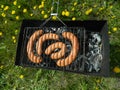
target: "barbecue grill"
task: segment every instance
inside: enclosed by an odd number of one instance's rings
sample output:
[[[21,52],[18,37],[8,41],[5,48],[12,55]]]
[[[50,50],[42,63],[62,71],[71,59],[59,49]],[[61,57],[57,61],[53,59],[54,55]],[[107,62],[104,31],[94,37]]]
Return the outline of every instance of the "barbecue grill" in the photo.
[[[20,31],[18,43],[17,50],[15,65],[17,65],[27,67],[32,67],[49,69],[56,70],[72,72],[90,75],[108,76],[109,74],[109,43],[108,34],[107,21],[103,20],[98,20],[100,21],[95,20],[77,21],[63,21],[57,17],[57,13],[56,13],[51,12],[51,17],[46,20],[23,20]],[[51,18],[54,14],[58,19],[58,21],[52,21]]]

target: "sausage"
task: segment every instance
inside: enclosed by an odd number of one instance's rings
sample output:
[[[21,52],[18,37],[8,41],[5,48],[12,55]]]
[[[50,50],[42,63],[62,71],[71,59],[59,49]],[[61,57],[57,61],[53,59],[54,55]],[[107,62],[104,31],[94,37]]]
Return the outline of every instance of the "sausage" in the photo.
[[[37,32],[36,30],[30,38],[27,44],[27,53],[28,57],[30,60],[31,61],[34,63],[40,63],[42,61],[42,57],[38,57],[34,55],[33,50],[33,46],[35,41],[38,37],[42,35],[43,31],[42,30],[38,30]]]
[[[79,49],[79,43],[77,38],[73,33],[69,32],[63,32],[62,35],[63,37],[71,41],[72,47],[70,54],[64,59],[58,59],[57,64],[57,65],[61,67],[66,66],[70,64],[74,61],[77,56]]]
[[[59,38],[60,37],[56,34],[52,33],[47,33],[43,35],[39,38],[39,39],[36,44],[36,50],[39,56],[40,55],[42,54],[42,46],[44,41],[53,39],[54,40],[58,40]]]
[[[47,47],[47,49],[45,50],[45,53],[46,55],[50,55],[51,54],[51,59],[59,59],[62,58],[65,55],[65,52],[67,48],[66,47],[66,45],[63,42],[56,42],[56,43],[51,44],[50,46]],[[54,52],[54,53],[52,53],[54,50],[59,48],[60,50],[59,52]],[[52,54],[51,53],[52,53]]]
[[[73,33],[69,32],[63,32],[62,35],[65,39],[67,39],[71,42],[72,46],[72,48],[70,54],[65,58],[62,57],[65,55],[67,49],[65,43],[61,42],[56,42],[50,45],[46,48],[45,53],[46,55],[50,55],[51,59],[53,59],[57,60],[56,63],[57,65],[61,67],[66,66],[70,64],[74,61],[77,56],[79,49],[79,43],[77,38]],[[51,33],[47,33],[42,35],[43,31],[41,30],[39,30],[34,33],[33,34],[30,38],[27,45],[27,51],[28,57],[30,60],[31,61],[34,63],[40,63],[42,60],[41,54],[43,53],[42,48],[42,44],[43,46],[44,41],[53,39],[54,40],[59,40],[59,36],[57,34]],[[33,50],[33,46],[35,42],[35,41],[38,37],[39,37],[39,38],[36,44],[36,51],[39,56],[39,57],[34,55]],[[52,52],[56,49],[58,49],[59,47],[60,51],[56,52]]]

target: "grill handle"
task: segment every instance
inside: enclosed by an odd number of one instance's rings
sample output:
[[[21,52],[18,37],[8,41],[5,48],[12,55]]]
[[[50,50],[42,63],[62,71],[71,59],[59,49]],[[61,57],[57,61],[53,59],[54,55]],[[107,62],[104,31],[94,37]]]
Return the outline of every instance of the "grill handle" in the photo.
[[[58,20],[59,21],[66,27],[68,26],[58,17],[58,14],[59,4],[59,0],[55,1],[57,0],[53,0],[52,5],[52,6],[51,10],[52,8],[51,12],[50,17],[43,22],[40,26],[41,27],[43,27],[46,23],[50,21],[53,16],[57,16],[56,17]],[[55,8],[55,4],[56,6],[56,10],[53,8]],[[55,12],[53,11],[55,10]]]

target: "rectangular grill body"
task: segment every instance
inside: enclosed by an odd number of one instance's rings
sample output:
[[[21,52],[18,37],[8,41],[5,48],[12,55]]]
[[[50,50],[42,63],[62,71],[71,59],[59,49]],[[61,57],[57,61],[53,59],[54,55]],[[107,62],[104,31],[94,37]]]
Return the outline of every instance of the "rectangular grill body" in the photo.
[[[23,20],[20,31],[17,49],[15,65],[17,65],[27,67],[33,67],[49,69],[55,70],[66,71],[84,74],[89,75],[108,76],[109,76],[109,44],[108,33],[107,22],[105,21],[97,21],[93,20],[83,21],[63,21],[67,26],[66,28],[61,22],[57,21],[49,21],[42,27],[39,26],[45,21],[35,20]],[[66,65],[63,63],[66,66],[61,66],[57,65],[57,61],[61,59],[65,60],[70,54],[70,53],[73,49],[77,47],[77,44],[72,47],[74,42],[73,43],[68,39],[63,37],[61,33],[68,32],[69,32],[73,34],[77,39],[79,44],[79,48],[77,54],[75,58],[70,64]],[[45,51],[49,45],[59,42],[61,42],[65,44],[67,48],[63,57],[59,59],[51,59],[50,55],[46,55],[45,52]],[[32,49],[33,53],[36,57],[42,57],[42,61],[40,63],[36,63],[31,61],[28,55],[27,46],[31,36],[38,30],[42,30],[43,32],[44,33],[40,36],[35,40],[34,40]],[[43,53],[39,55],[35,52],[37,52],[37,48],[36,50],[37,45],[36,44],[40,37],[45,34],[48,34],[51,33],[55,34],[59,36],[59,40],[47,40],[43,43],[42,48]],[[60,48],[56,49],[51,53],[59,52],[60,50]]]

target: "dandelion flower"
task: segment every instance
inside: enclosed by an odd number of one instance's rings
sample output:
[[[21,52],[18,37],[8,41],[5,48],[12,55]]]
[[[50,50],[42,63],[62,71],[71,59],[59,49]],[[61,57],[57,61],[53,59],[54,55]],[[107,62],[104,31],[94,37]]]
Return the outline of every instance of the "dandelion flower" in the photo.
[[[16,39],[15,40],[14,38],[13,43],[16,43]]]
[[[1,14],[2,17],[6,17],[6,14],[4,13]]]
[[[21,8],[20,4],[18,7],[19,8]]]
[[[22,79],[25,77],[22,75],[20,75],[19,78]]]
[[[11,14],[15,14],[15,10],[12,10]]]
[[[13,5],[17,5],[17,1],[15,0],[13,3]]]
[[[46,13],[44,16],[44,19],[48,18],[48,15]]]
[[[66,16],[69,16],[70,14],[69,10],[68,12],[67,10],[65,13]]]
[[[117,31],[117,27],[114,27],[113,30],[114,32]]]
[[[52,19],[55,20],[58,18],[55,16],[53,16]]]
[[[77,4],[77,2],[74,2],[74,6],[78,5]]]
[[[27,11],[27,9],[23,9],[23,13],[26,13]]]
[[[38,8],[42,8],[44,6],[40,5],[39,4]]]
[[[19,20],[19,16],[16,16],[16,20]]]
[[[16,28],[15,33],[16,36],[18,34],[18,30]]]
[[[1,8],[4,8],[4,5],[1,5]]]
[[[113,71],[116,73],[120,73],[120,68],[116,66],[117,67],[114,67]]]
[[[44,14],[44,11],[42,9],[41,14]]]
[[[111,34],[110,30],[108,33],[109,34]]]
[[[100,10],[98,11],[102,11],[104,8],[104,7],[102,7],[98,9]]]
[[[112,20],[113,19],[117,16],[111,16]]]
[[[34,6],[33,9],[35,10],[37,7],[38,6]]]
[[[76,9],[73,7],[72,10],[73,11]]]
[[[65,14],[65,11],[62,11],[62,16],[66,15]]]
[[[14,36],[12,36],[13,41],[15,39],[17,38]]]
[[[72,21],[75,21],[77,19],[74,17],[73,16]]]
[[[4,33],[0,32],[0,36],[4,35],[2,34]]]
[[[4,12],[5,11],[9,9],[9,6],[5,6],[4,8]]]
[[[44,1],[43,2],[42,0],[41,5],[44,5]]]
[[[99,90],[99,88],[97,87],[95,87],[95,90]]]
[[[4,23],[7,24],[7,20],[6,19]]]
[[[108,8],[112,9],[114,7],[112,5]]]
[[[82,7],[84,7],[86,3],[84,3],[83,2]]]
[[[86,10],[85,14],[88,15],[92,12],[92,8],[91,8],[87,10]]]
[[[96,4],[92,7],[96,8],[98,6]]]
[[[33,14],[33,13],[31,13],[30,15],[32,18]]]
[[[99,83],[101,82],[100,79],[97,79],[96,82]]]
[[[2,66],[1,64],[0,69],[3,69],[3,65]]]

